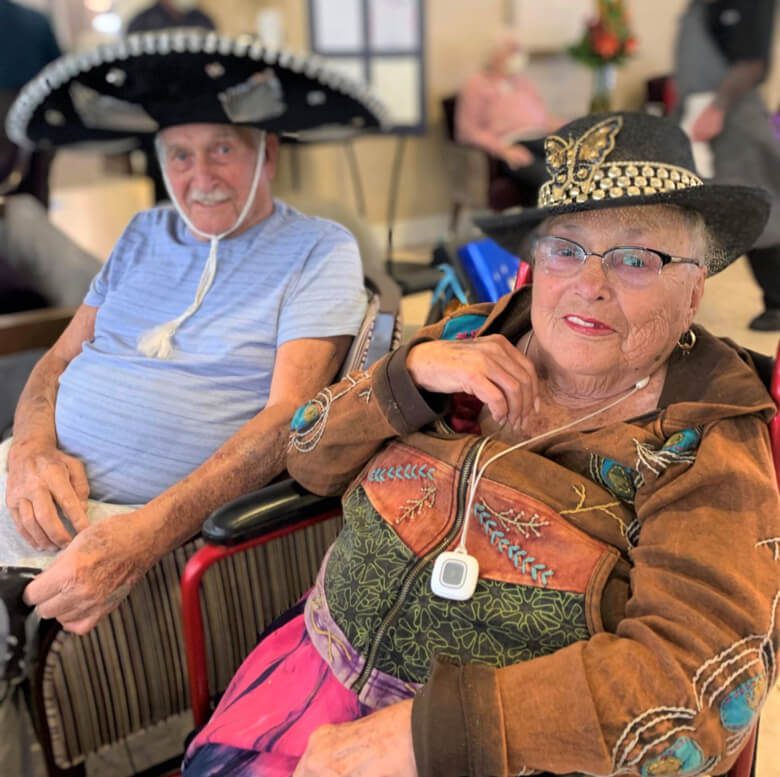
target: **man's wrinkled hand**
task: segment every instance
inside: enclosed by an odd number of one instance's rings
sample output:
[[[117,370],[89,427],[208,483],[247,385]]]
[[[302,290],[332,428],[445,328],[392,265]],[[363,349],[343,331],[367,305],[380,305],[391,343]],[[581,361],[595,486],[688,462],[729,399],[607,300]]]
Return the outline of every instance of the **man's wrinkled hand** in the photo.
[[[57,618],[65,629],[80,634],[86,634],[103,617],[117,607],[156,559],[149,546],[151,538],[141,538],[132,520],[140,511],[107,518],[79,533],[48,569],[35,578],[25,589],[24,599],[28,604],[36,606],[38,614],[44,618]]]
[[[406,365],[416,385],[428,391],[446,394],[463,392],[474,396],[483,402],[496,422],[513,428],[531,413],[538,409],[539,384],[535,368],[530,360],[502,335],[489,335],[475,340],[459,341],[434,341],[421,343],[409,350]]]
[[[89,487],[84,467],[80,460],[48,445],[14,443],[9,454],[6,493],[6,502],[18,532],[32,547],[41,550],[53,550],[67,546],[72,539],[59,514],[58,509],[65,514],[77,532],[84,530],[88,525],[86,509]]]
[[[414,756],[411,725],[412,700],[391,705],[357,721],[320,727],[310,738],[308,746],[292,777],[418,777]]]

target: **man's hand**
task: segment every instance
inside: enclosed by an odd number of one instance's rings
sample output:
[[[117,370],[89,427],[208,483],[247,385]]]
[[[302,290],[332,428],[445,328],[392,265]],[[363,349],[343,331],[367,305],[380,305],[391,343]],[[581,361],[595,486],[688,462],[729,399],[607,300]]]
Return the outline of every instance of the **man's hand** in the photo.
[[[502,335],[490,335],[471,341],[437,341],[421,343],[412,348],[407,357],[407,367],[416,385],[428,391],[447,394],[463,392],[474,396],[483,402],[496,422],[514,428],[523,419],[538,408],[538,379],[533,363]]]
[[[722,132],[724,123],[725,115],[724,110],[714,103],[710,103],[699,115],[694,122],[691,128],[691,140],[698,142],[707,142],[718,136]]]
[[[417,777],[417,771],[414,757],[411,726],[412,700],[389,706],[357,721],[335,725],[327,725],[320,728],[310,737],[308,746],[292,777]]]
[[[66,515],[78,533],[88,526],[86,510],[89,487],[83,464],[77,459],[64,453],[49,444],[26,443],[14,443],[9,454],[6,502],[19,533],[31,547],[41,550],[52,550],[67,546],[72,538],[58,514],[58,507]]]
[[[515,144],[506,148],[502,155],[506,163],[512,168],[525,167],[531,164],[533,160],[533,154],[524,146],[520,144]]]
[[[42,618],[57,618],[66,630],[85,635],[104,616],[115,609],[157,558],[153,551],[154,537],[144,536],[138,525],[143,508],[137,511],[114,516],[92,525],[77,535],[68,547],[57,557],[52,566],[35,578],[25,589],[24,600],[35,607]]]

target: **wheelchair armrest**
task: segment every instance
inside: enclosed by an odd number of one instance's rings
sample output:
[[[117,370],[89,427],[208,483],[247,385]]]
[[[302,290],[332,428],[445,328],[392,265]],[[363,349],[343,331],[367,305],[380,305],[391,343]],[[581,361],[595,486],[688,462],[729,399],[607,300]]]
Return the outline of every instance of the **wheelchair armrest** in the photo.
[[[290,526],[339,507],[341,498],[334,496],[323,497],[313,494],[291,479],[286,479],[240,497],[215,510],[205,521],[202,528],[202,535],[207,544],[233,546],[285,527]]]
[[[63,331],[76,311],[75,307],[51,307],[40,309],[0,315],[0,355],[6,355],[30,349],[50,347]]]

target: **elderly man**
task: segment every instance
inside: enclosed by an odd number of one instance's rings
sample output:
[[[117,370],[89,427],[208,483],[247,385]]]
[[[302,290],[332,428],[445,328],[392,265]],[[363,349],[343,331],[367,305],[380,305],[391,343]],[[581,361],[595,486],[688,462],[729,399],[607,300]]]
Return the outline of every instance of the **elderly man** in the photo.
[[[282,471],[286,428],[296,405],[326,384],[335,374],[362,319],[364,308],[360,262],[353,237],[335,224],[305,217],[272,198],[270,187],[278,151],[277,139],[254,130],[223,125],[193,124],[165,129],[160,135],[163,164],[174,200],[182,212],[163,207],[140,214],[131,223],[67,329],[34,369],[19,402],[8,456],[7,505],[22,543],[39,550],[65,548],[51,568],[30,584],[26,598],[43,617],[55,617],[73,631],[87,631],[156,560],[197,532],[204,516],[224,501],[259,486]],[[228,234],[218,249],[217,272],[200,305],[176,330],[173,354],[164,360],[138,351],[145,332],[187,308],[199,280],[207,247],[203,235]],[[145,506],[89,526],[87,496],[96,500]],[[263,167],[253,201],[249,200],[255,167]],[[254,162],[265,144],[265,164]],[[77,532],[74,539],[59,511]],[[232,229],[247,203],[246,217]],[[42,564],[39,553],[30,564]]]
[[[263,130],[339,124],[378,123],[372,106],[348,93],[330,73],[326,84],[276,62],[269,67],[270,54],[224,39],[188,33],[184,43],[163,33],[134,52],[100,50],[105,60],[74,76],[74,62],[45,71],[45,87],[24,92],[9,119],[9,131],[23,141],[46,139],[53,144],[123,133],[153,118],[160,161],[173,205],[141,213],[131,222],[65,332],[34,369],[18,404],[12,441],[0,449],[7,463],[0,563],[12,567],[0,575],[0,641],[11,632],[5,657],[0,650],[0,679],[21,674],[20,596],[44,618],[57,618],[67,629],[83,634],[115,606],[157,560],[197,532],[204,517],[219,504],[265,483],[283,470],[287,430],[294,408],[333,378],[365,313],[360,257],[353,237],[337,224],[301,214],[271,196],[279,139]],[[134,103],[74,89],[85,74],[92,92],[102,73],[107,92],[120,79]],[[78,130],[65,127],[54,112],[72,110],[84,121]],[[123,113],[132,117],[124,129],[115,129]],[[63,93],[74,104],[63,108]],[[316,111],[324,100],[331,110]],[[171,106],[171,93],[182,101]],[[168,77],[159,78],[161,62]]]

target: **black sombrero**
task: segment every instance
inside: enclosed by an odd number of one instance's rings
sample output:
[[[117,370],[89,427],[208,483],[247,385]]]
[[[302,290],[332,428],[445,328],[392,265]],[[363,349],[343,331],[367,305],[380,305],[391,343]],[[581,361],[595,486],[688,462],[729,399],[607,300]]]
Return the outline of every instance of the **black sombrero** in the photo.
[[[51,148],[77,144],[124,140],[152,134],[163,128],[186,123],[218,123],[251,126],[277,133],[297,134],[301,139],[312,139],[387,127],[388,117],[383,105],[362,86],[327,67],[320,59],[266,47],[251,35],[234,38],[207,31],[189,28],[136,34],[88,52],[66,55],[54,61],[24,87],[7,115],[6,128],[9,139],[21,146]]]
[[[717,273],[750,248],[761,234],[768,218],[771,200],[769,194],[761,188],[705,182],[696,174],[690,143],[684,132],[670,120],[641,113],[594,114],[572,121],[544,140],[547,167],[550,177],[540,188],[538,207],[475,220],[482,231],[510,252],[518,254],[530,232],[546,218],[563,213],[652,204],[676,205],[700,212],[716,245],[708,259],[710,275]]]

